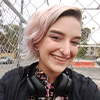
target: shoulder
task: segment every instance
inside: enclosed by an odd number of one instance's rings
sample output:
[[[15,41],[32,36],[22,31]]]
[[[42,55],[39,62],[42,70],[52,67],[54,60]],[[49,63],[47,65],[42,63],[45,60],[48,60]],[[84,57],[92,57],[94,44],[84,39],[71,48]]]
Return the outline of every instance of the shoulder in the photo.
[[[77,84],[84,85],[89,85],[91,82],[91,84],[95,84],[96,85],[92,80],[90,77],[87,77],[82,74],[78,73],[75,71],[71,70],[72,74],[72,79],[75,84],[76,81]]]
[[[76,72],[72,70],[71,69],[72,74],[72,78],[74,85],[77,84],[77,85],[82,87],[83,85],[85,89],[87,85],[88,86],[93,85],[95,86],[91,88],[94,88],[96,85],[92,80],[90,77],[87,77],[82,74]]]
[[[9,79],[9,81],[12,79],[16,79],[16,77],[20,78],[23,74],[25,70],[25,67],[17,67],[19,68],[15,68],[5,73],[3,77],[0,79],[3,80],[4,84],[6,81],[7,83]]]
[[[71,70],[72,73],[72,77],[73,81],[78,81],[80,83],[81,82],[85,82],[89,81],[90,78],[88,77],[86,77],[82,74],[78,73],[75,71]]]
[[[88,77],[86,77],[83,75],[76,72],[72,70],[71,69],[72,75],[73,87],[73,91],[76,92],[77,95],[81,95],[83,99],[84,97],[84,100],[99,100],[100,98],[100,92],[98,88],[98,87],[94,81],[92,81],[92,79]],[[97,97],[99,99],[96,99]],[[93,99],[94,97],[95,99]]]
[[[13,90],[16,90],[21,76],[22,74],[23,71],[24,73],[24,68],[20,67],[18,68],[16,68],[9,71],[5,73],[3,77],[0,79],[0,98],[2,97],[5,98],[6,97],[7,98],[13,94],[15,94],[16,91]],[[12,91],[13,91],[13,92],[12,93]],[[9,94],[9,95],[8,96],[8,94]],[[0,100],[1,100],[2,99],[0,99]],[[4,98],[4,100],[5,100],[5,99]]]
[[[20,79],[24,77],[26,77],[26,70],[31,68],[31,69],[38,63],[34,63],[30,65],[28,65],[23,67],[21,66],[17,68],[15,68],[5,73],[3,77],[1,78],[4,80],[9,80],[13,78],[15,80]]]
[[[20,99],[25,98],[27,98],[24,100],[26,100],[29,95],[27,92],[28,92],[27,89],[28,91],[27,87],[28,89],[27,84],[27,69],[31,68],[29,67],[34,67],[34,64],[29,65],[24,67],[19,67],[11,70],[5,73],[4,75],[0,80],[0,98],[3,97],[3,98],[7,98],[7,100],[14,100],[14,98],[17,98],[16,100],[20,100],[18,98],[22,98]]]

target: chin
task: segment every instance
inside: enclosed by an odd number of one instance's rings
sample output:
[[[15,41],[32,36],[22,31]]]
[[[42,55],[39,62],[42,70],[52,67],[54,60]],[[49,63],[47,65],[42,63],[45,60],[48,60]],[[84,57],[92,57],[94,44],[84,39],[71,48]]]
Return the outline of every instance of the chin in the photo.
[[[59,68],[55,68],[57,69],[53,69],[51,70],[55,73],[61,73],[66,69],[64,68],[65,69]]]

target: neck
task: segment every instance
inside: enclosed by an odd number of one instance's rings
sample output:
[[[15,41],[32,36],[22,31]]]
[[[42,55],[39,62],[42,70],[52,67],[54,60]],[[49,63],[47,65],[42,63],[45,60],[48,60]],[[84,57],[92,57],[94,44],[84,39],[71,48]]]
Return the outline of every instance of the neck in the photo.
[[[48,83],[52,83],[55,82],[55,81],[58,76],[59,75],[56,76],[52,74],[51,76],[51,74],[46,76],[48,76]]]
[[[59,75],[60,74],[55,72],[51,71],[53,72],[47,70],[43,70],[45,69],[43,68],[38,67],[43,71],[43,74],[44,72],[47,77],[48,75],[48,83],[52,83],[55,82],[56,79]]]

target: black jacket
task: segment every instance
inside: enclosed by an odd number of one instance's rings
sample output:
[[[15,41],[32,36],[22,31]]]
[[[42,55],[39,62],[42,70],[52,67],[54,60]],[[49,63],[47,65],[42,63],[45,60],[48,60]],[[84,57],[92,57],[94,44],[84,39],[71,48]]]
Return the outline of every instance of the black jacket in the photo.
[[[0,78],[0,100],[30,100],[28,99],[32,96],[31,95],[28,88],[27,84],[27,80],[26,77],[27,79],[26,72],[27,68],[36,66],[37,63],[35,63],[31,65],[26,67],[20,67],[12,70],[6,73],[2,78],[1,80]],[[69,95],[68,94],[69,98],[68,100],[100,100],[100,93],[99,89],[98,89],[96,84],[89,78],[87,78],[82,75],[77,73],[72,70],[70,70],[72,75],[73,87]],[[33,72],[35,72],[34,69]]]

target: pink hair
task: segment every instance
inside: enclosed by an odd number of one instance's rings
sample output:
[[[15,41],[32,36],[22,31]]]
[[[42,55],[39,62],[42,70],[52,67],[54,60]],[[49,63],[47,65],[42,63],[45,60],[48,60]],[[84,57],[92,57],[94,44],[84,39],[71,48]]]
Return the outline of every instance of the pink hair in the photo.
[[[50,8],[44,10],[38,11],[35,13],[33,15],[28,22],[24,32],[23,43],[22,47],[23,53],[21,54],[22,58],[29,60],[37,60],[39,57],[39,52],[38,54],[34,47],[34,44],[38,43],[43,38],[47,32],[51,25],[53,25],[58,18],[62,16],[72,16],[76,18],[80,23],[81,25],[82,14],[81,16],[81,11],[76,7],[72,7],[64,5],[55,5],[51,7],[48,7]]]

